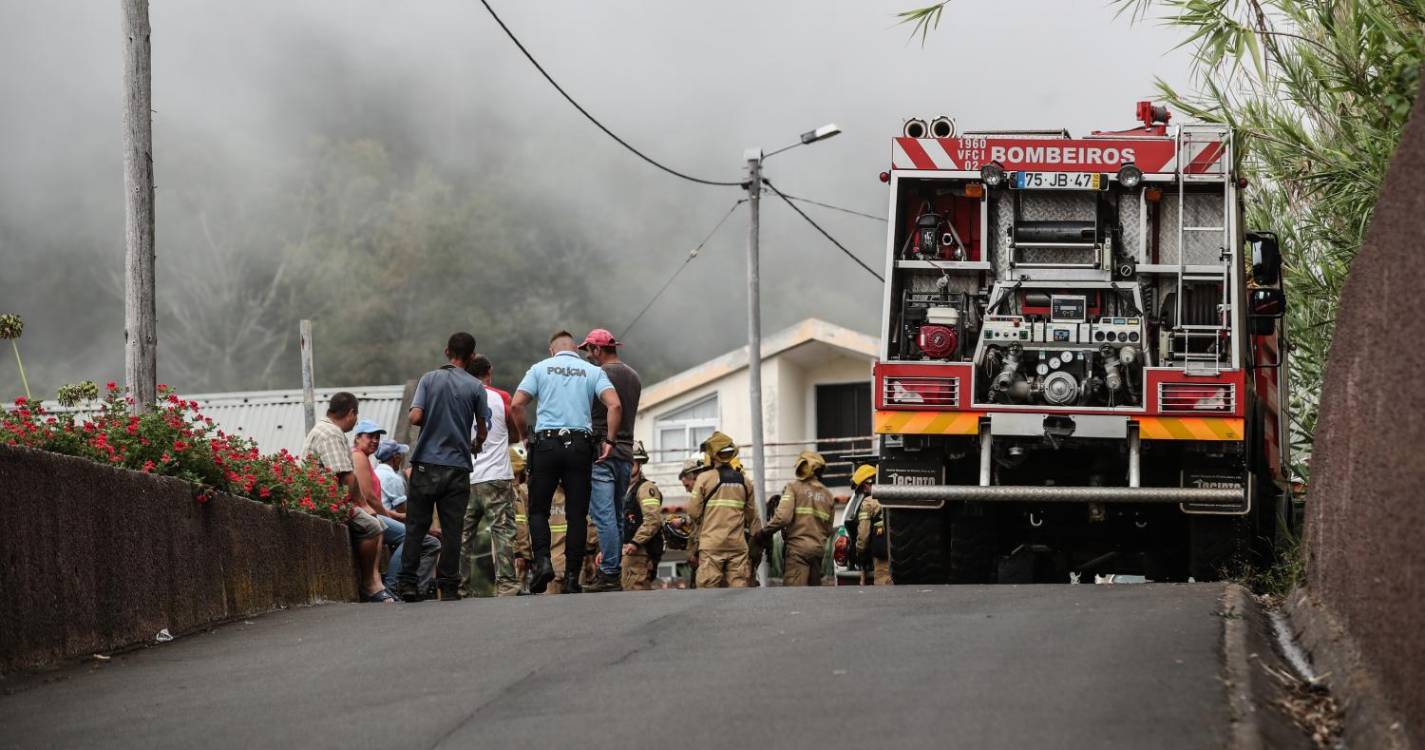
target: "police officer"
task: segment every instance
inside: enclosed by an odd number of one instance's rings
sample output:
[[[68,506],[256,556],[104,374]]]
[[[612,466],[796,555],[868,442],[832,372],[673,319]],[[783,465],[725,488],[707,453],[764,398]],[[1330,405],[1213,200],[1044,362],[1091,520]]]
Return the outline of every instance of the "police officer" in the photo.
[[[861,465],[852,474],[852,485],[861,498],[856,514],[857,528],[855,547],[857,558],[862,570],[863,583],[873,583],[877,585],[891,585],[884,512],[873,496],[876,468],[870,465]]]
[[[759,543],[766,543],[776,531],[782,531],[784,544],[783,586],[819,586],[821,582],[826,546],[831,533],[835,497],[819,480],[827,463],[819,453],[804,450],[798,457],[794,469],[796,477],[783,491],[774,516],[760,534]]]
[[[747,536],[761,531],[755,508],[755,495],[752,483],[732,465],[739,451],[731,438],[720,432],[714,432],[702,446],[712,466],[695,479],[687,512],[696,529],[690,543],[689,558],[696,566],[696,588],[748,587],[752,574]]]
[[[550,552],[549,514],[555,490],[563,485],[568,533],[565,538],[566,568],[575,572],[583,568],[592,464],[607,459],[614,447],[623,411],[616,390],[602,369],[585,361],[576,351],[574,337],[567,331],[559,331],[550,338],[550,357],[530,367],[518,387],[510,405],[517,416],[532,399],[538,402],[536,425],[529,442],[529,523],[533,558],[530,591],[542,594],[556,575]],[[607,407],[607,434],[593,436],[591,406],[596,397]],[[579,593],[582,589],[576,576],[566,576],[563,593]],[[517,431],[525,432],[522,423]]]
[[[642,443],[638,440],[632,453],[634,460],[629,489],[623,501],[623,537],[621,582],[623,590],[651,590],[657,566],[661,558],[663,546],[661,510],[662,506],[662,495],[656,484],[643,473],[643,468],[650,459]]]

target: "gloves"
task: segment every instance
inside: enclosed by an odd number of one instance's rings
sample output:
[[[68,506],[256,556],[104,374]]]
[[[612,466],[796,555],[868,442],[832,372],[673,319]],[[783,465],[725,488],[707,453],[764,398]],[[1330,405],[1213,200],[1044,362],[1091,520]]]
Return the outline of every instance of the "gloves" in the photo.
[[[764,528],[762,528],[752,535],[752,540],[754,544],[764,547],[769,546],[774,531]]]

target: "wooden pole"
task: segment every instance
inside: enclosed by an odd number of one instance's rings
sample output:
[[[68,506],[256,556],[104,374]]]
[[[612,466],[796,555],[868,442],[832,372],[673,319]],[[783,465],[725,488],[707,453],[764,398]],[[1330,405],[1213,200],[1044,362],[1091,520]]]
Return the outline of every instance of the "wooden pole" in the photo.
[[[313,354],[312,337],[312,325],[310,320],[302,319],[299,323],[299,339],[302,374],[303,400],[305,431],[309,433],[314,428],[316,421],[315,404]]]
[[[125,35],[124,62],[125,107],[123,116],[124,180],[126,199],[125,375],[128,388],[138,411],[144,411],[157,400],[156,352],[157,348],[155,286],[155,218],[152,147],[150,26],[147,0],[121,0]]]

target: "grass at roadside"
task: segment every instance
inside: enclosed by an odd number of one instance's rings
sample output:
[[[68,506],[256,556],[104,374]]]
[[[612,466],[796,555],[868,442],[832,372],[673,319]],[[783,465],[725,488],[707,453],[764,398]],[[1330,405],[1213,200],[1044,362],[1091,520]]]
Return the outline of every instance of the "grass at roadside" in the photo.
[[[1277,548],[1275,559],[1269,566],[1250,562],[1245,564],[1233,579],[1251,590],[1254,594],[1270,597],[1277,601],[1284,599],[1292,590],[1305,583],[1305,560],[1299,537],[1288,531]]]

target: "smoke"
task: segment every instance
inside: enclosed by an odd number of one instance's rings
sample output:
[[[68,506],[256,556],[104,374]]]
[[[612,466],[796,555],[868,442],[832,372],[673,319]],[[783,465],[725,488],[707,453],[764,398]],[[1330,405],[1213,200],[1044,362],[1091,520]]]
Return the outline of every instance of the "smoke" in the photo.
[[[468,257],[471,299],[522,288],[518,326],[504,320],[489,329],[529,341],[500,342],[507,357],[535,356],[551,326],[623,328],[741,193],[682,182],[638,161],[585,122],[538,77],[475,2],[216,1],[153,5],[155,168],[157,184],[161,379],[185,391],[297,385],[295,318],[306,277],[267,297],[268,280],[311,236],[310,186],[324,148],[357,143],[377,146],[402,180],[428,172],[454,192],[487,195],[516,243],[535,243],[554,260],[508,279],[485,248]],[[1131,26],[1098,1],[1031,0],[1013,6],[967,0],[953,4],[923,49],[893,17],[913,1],[661,3],[495,2],[507,22],[560,82],[613,130],[677,169],[718,180],[739,179],[745,147],[779,148],[826,121],[839,123],[845,135],[770,158],[765,172],[782,190],[878,214],[884,211],[889,142],[904,117],[949,114],[967,127],[1068,127],[1074,131],[1131,126],[1133,102],[1151,95],[1155,74],[1181,85],[1186,67],[1170,31]],[[118,3],[9,3],[0,13],[0,151],[0,310],[26,317],[22,348],[33,385],[46,394],[65,381],[118,379],[123,365],[123,216],[120,138],[121,46]],[[734,348],[746,339],[746,209],[740,210],[629,335],[628,359],[656,378]],[[811,315],[875,334],[881,305],[881,287],[771,196],[762,203],[763,327],[770,333]],[[420,352],[378,372],[394,383],[427,368],[448,332],[481,321],[424,319],[369,330],[370,344]],[[813,208],[807,211],[873,267],[881,267],[885,224]],[[362,230],[373,216],[347,216],[352,261],[366,263]],[[0,366],[0,396],[19,389],[11,367]],[[339,370],[321,370],[323,385],[355,385]],[[371,287],[344,289],[344,299],[395,294]],[[303,268],[313,279],[345,272],[338,268]],[[412,277],[449,275],[442,267],[420,268]],[[571,305],[570,284],[585,284],[583,298]],[[319,358],[324,328],[337,323],[316,318]],[[391,192],[408,183],[394,179],[375,188]],[[513,375],[528,362],[500,368]]]

